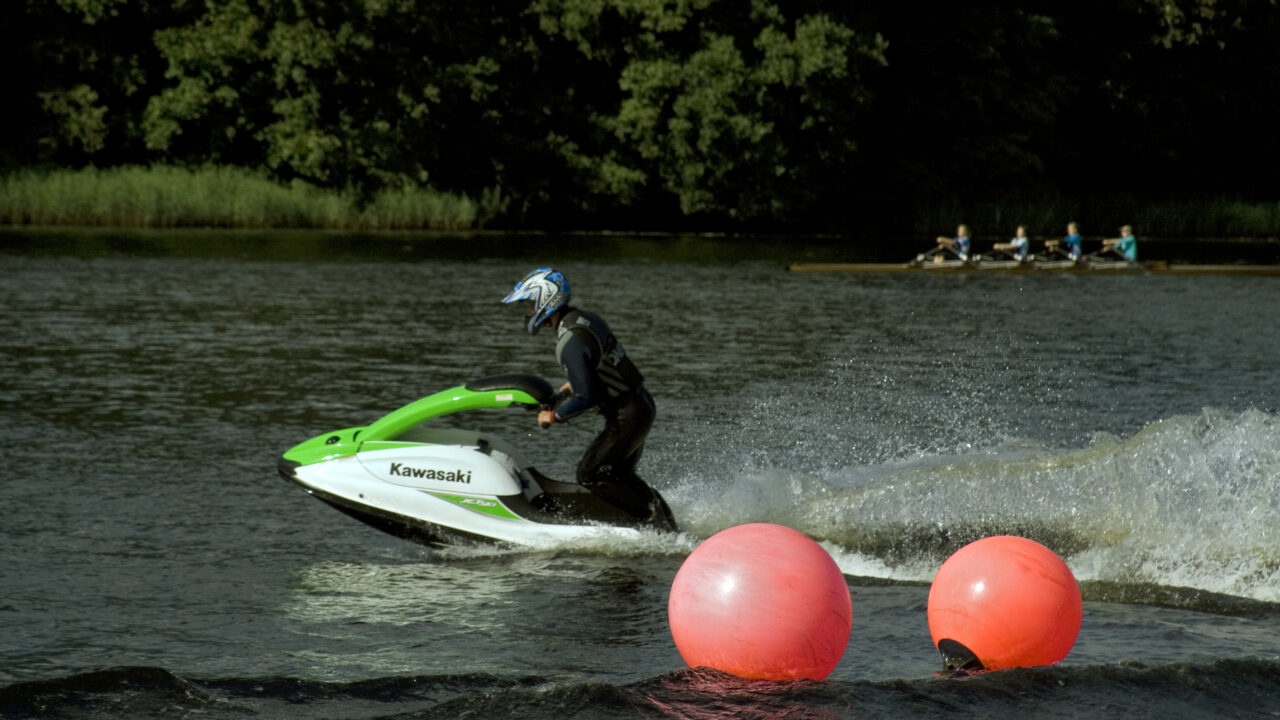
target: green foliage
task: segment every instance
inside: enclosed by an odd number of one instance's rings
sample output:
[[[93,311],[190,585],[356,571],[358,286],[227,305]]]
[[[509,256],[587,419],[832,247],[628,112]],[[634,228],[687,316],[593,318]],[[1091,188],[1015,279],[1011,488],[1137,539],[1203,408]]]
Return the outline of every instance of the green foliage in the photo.
[[[440,175],[462,189],[477,190],[491,183],[492,173],[476,180],[451,178],[440,159],[462,150],[443,144],[491,114],[501,60],[473,50],[501,51],[502,40],[487,33],[500,18],[487,25],[477,16],[470,24],[457,22],[456,9],[447,5],[365,0],[339,0],[321,5],[227,0],[209,4],[209,10],[191,26],[169,28],[156,33],[156,46],[169,63],[168,77],[176,82],[151,99],[146,124],[148,146],[194,162],[210,161],[265,165],[281,178],[300,178],[325,186],[358,186],[371,193],[382,187],[415,187]]]
[[[57,5],[64,10],[74,16],[78,16],[86,25],[95,25],[103,19],[118,16],[121,7],[125,5],[127,0],[57,0]]]
[[[1168,49],[1178,44],[1193,45],[1201,42],[1217,40],[1220,30],[1219,25],[1224,21],[1239,21],[1239,7],[1231,7],[1242,3],[1223,2],[1219,0],[1143,0],[1138,11],[1155,19],[1155,28],[1150,37],[1151,41]]]
[[[595,121],[618,141],[595,151],[565,152],[580,167],[599,167],[596,185],[629,199],[654,180],[675,197],[683,214],[716,213],[739,219],[784,219],[815,202],[811,179],[850,160],[857,147],[848,133],[850,119],[867,96],[859,77],[864,68],[884,63],[885,40],[872,32],[860,34],[824,14],[805,15],[790,23],[777,5],[757,0],[748,7],[713,0],[667,3],[638,0],[540,0],[533,5],[543,31],[571,41],[586,59],[614,67],[623,96],[615,112],[600,112]],[[628,27],[628,42],[611,45],[600,29],[621,23]]]
[[[38,92],[45,112],[57,119],[56,124],[52,126],[53,132],[41,138],[39,142],[56,150],[65,143],[91,154],[101,149],[105,144],[107,128],[104,118],[108,108],[98,104],[99,94],[87,85],[82,84],[71,88]]]
[[[7,71],[0,75],[0,93],[5,99],[5,112],[0,115],[0,129],[7,141],[0,146],[0,168],[48,164],[76,166],[91,162],[104,165],[149,161],[140,129],[142,114],[152,93],[159,90],[164,66],[151,40],[156,28],[186,23],[195,15],[198,4],[182,0],[21,0],[0,4],[0,59]]]
[[[897,228],[950,207],[1142,206],[1167,200],[1190,208],[1198,198],[1240,197],[1247,207],[1266,206],[1280,186],[1280,19],[1276,0],[1127,0],[1101,5],[978,0],[930,7],[880,0],[852,4],[818,0],[531,0],[516,4],[487,0],[25,0],[0,4],[0,61],[20,71],[3,74],[0,168],[166,165],[177,167],[235,166],[277,186],[322,189],[343,202],[343,221],[413,226],[443,216],[494,222],[518,226],[832,230]],[[1233,215],[1205,212],[1234,228]]]

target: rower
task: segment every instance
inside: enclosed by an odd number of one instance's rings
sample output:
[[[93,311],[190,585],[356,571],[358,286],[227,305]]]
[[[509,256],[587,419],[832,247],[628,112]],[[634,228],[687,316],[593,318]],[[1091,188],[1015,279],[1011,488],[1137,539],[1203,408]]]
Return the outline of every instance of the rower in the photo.
[[[1010,242],[1004,243],[997,243],[993,245],[993,250],[1003,251],[1011,255],[1020,262],[1026,262],[1028,250],[1029,241],[1026,235],[1025,226],[1019,225],[1016,229],[1015,236]]]
[[[956,237],[952,238],[943,236],[937,238],[938,249],[950,251],[961,261],[967,261],[969,258],[970,242],[968,225],[960,224],[956,231]],[[942,253],[934,254],[934,262],[939,263],[943,261]]]
[[[1052,254],[1056,252],[1065,252],[1068,258],[1074,261],[1079,261],[1082,256],[1082,242],[1077,223],[1073,221],[1067,224],[1067,235],[1062,241],[1054,240],[1049,240],[1045,242],[1046,253]],[[1060,242],[1066,245],[1065,251],[1060,249]]]
[[[1133,234],[1131,226],[1125,225],[1120,228],[1120,233],[1121,237],[1117,238],[1103,240],[1103,251],[1118,254],[1128,261],[1133,262],[1137,261],[1136,239]]]

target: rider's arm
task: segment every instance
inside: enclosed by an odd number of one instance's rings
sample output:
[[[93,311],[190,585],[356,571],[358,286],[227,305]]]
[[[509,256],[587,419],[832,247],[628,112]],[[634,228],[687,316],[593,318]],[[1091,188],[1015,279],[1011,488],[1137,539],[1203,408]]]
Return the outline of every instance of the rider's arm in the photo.
[[[560,421],[567,420],[579,415],[592,407],[605,397],[605,392],[594,370],[595,365],[590,351],[590,347],[583,339],[584,332],[574,332],[563,346],[559,359],[574,393],[561,401],[555,410],[556,419]]]

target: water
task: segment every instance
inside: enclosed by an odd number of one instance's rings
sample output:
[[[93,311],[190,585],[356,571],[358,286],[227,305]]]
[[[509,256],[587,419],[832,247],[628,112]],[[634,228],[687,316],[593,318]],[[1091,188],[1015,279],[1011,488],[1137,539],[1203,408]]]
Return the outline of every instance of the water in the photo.
[[[783,255],[815,251],[697,240],[577,238],[556,247],[547,239],[285,236],[9,236],[0,250],[0,528],[0,716],[77,718],[670,717],[1280,717],[1280,333],[1280,281],[1268,277],[788,275]],[[383,535],[324,506],[274,475],[280,451],[324,430],[366,422],[409,400],[481,374],[521,370],[556,376],[551,336],[528,337],[500,298],[527,270],[546,260],[565,270],[582,305],[606,315],[646,374],[660,410],[641,471],[668,499],[685,532],[625,545],[572,546],[537,552],[489,547],[430,550]],[[824,544],[848,576],[855,617],[849,649],[827,682],[764,683],[685,668],[666,627],[666,592],[685,555],[715,531],[752,520],[789,524]],[[925,616],[929,580],[947,555],[969,541],[998,532],[1029,536],[1059,551],[1080,580],[1086,603],[1080,639],[1061,666],[942,678]],[[525,413],[493,411],[465,417],[523,446],[550,474],[567,476],[596,426],[590,420],[540,432]]]

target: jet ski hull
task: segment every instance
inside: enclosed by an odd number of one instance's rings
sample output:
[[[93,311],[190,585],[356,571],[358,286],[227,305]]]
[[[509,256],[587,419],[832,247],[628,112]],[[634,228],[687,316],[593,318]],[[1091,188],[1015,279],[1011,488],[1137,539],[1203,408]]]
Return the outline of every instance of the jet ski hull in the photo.
[[[572,488],[562,492],[548,491],[533,485],[533,502],[525,492],[500,495],[403,486],[363,477],[368,472],[355,461],[332,461],[319,466],[298,466],[285,459],[279,462],[279,474],[326,504],[370,526],[397,537],[430,546],[500,542],[515,545],[551,547],[579,540],[634,540],[640,537],[640,528],[647,526],[571,483],[557,483]],[[476,452],[474,447],[458,446],[449,450]]]
[[[327,504],[381,531],[427,545],[492,542],[531,546],[554,546],[580,540],[636,540],[642,528],[675,530],[661,519],[637,519],[595,496],[580,485],[552,480],[531,467],[514,447],[496,437],[473,431],[430,426],[429,419],[462,409],[516,405],[539,407],[549,402],[551,390],[542,380],[528,376],[500,376],[444,391],[401,408],[370,425],[322,434],[287,451],[277,464],[280,475]]]

